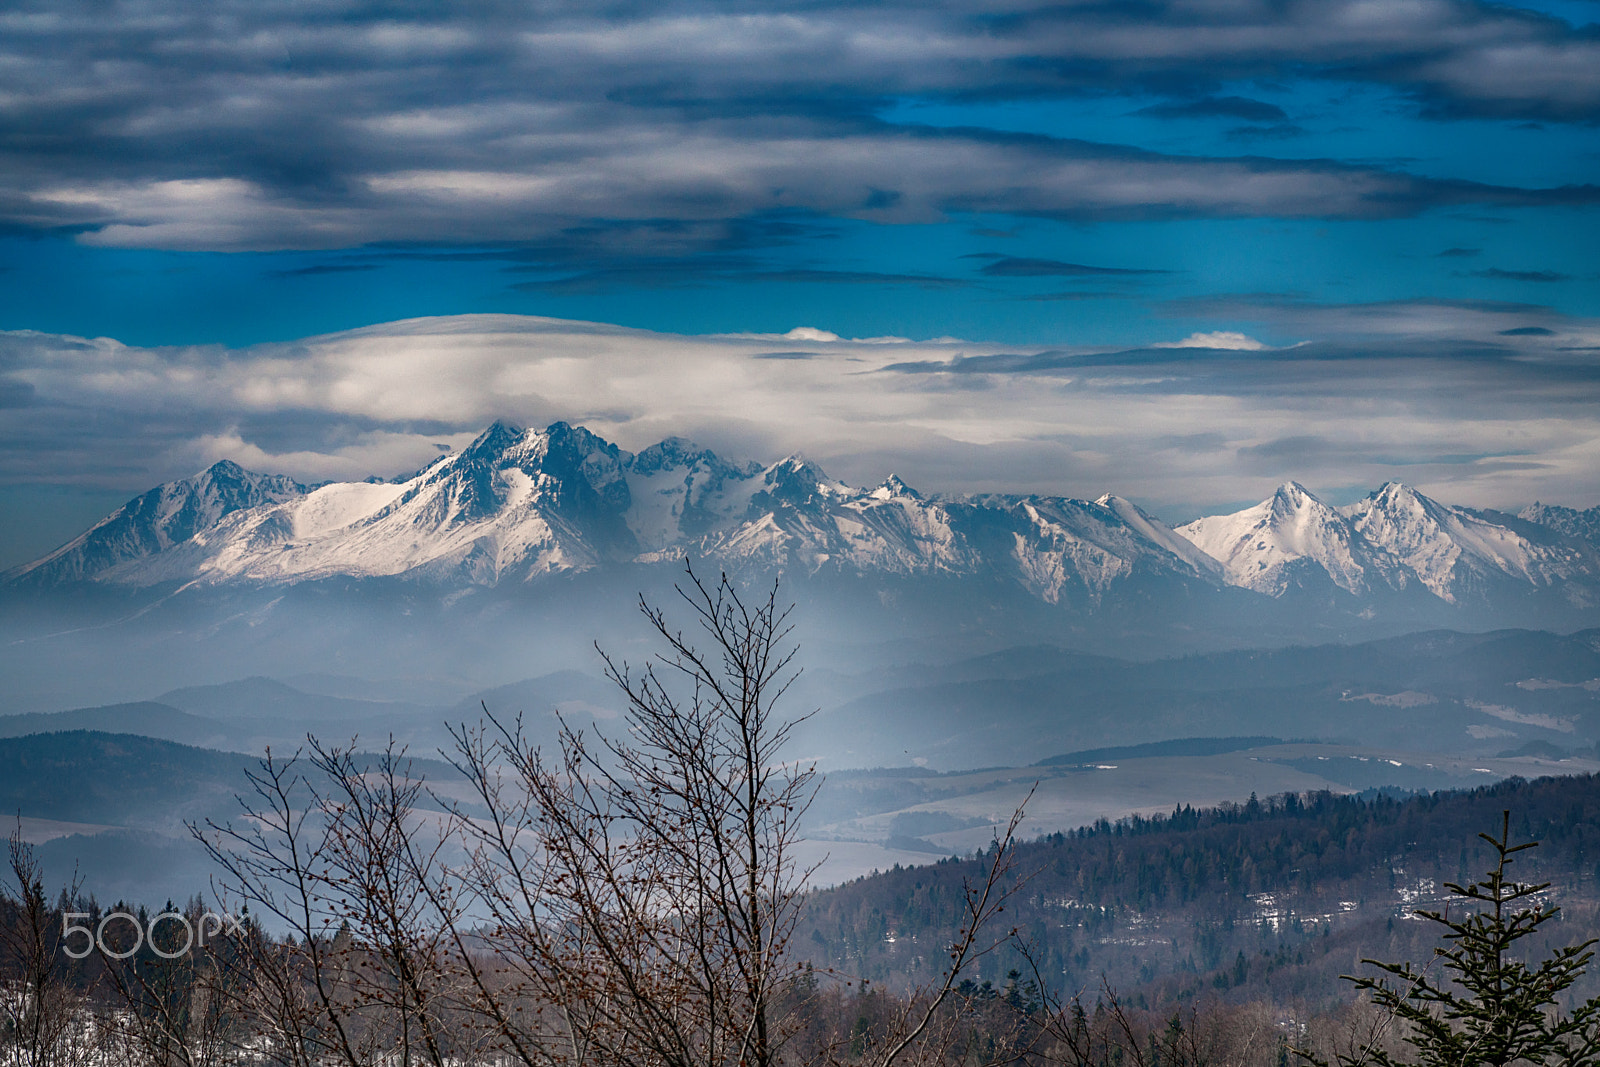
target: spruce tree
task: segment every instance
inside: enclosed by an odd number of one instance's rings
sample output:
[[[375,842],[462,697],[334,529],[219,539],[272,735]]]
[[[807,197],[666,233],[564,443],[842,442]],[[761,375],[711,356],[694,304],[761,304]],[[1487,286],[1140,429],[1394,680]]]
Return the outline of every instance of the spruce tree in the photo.
[[[1401,1037],[1411,1054],[1393,1055],[1373,1042],[1335,1057],[1341,1067],[1507,1067],[1524,1064],[1542,1067],[1580,1067],[1600,1061],[1600,996],[1567,1012],[1560,1005],[1561,996],[1582,975],[1594,954],[1595,938],[1561,948],[1534,965],[1520,959],[1517,944],[1557,917],[1559,909],[1539,897],[1551,884],[1512,881],[1507,872],[1517,854],[1537,846],[1537,842],[1509,843],[1510,811],[1506,811],[1500,836],[1479,835],[1494,848],[1498,861],[1482,881],[1466,885],[1443,883],[1455,899],[1469,906],[1465,915],[1419,909],[1415,914],[1442,927],[1443,945],[1435,950],[1435,961],[1444,964],[1437,972],[1405,963],[1362,960],[1385,973],[1375,977],[1347,977],[1390,1017],[1405,1024]]]

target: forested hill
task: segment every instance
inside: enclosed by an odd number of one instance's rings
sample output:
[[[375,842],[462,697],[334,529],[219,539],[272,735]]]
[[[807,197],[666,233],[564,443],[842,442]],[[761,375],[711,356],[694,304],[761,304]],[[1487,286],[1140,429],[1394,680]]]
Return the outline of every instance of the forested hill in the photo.
[[[1490,850],[1477,833],[1500,828],[1503,810],[1511,810],[1513,838],[1543,842],[1520,857],[1514,873],[1521,881],[1553,881],[1551,894],[1563,908],[1563,921],[1551,924],[1556,941],[1582,941],[1593,929],[1600,890],[1600,776],[1506,780],[1477,790],[1413,796],[1307,794],[1106,824],[1022,844],[1014,868],[1023,883],[1000,921],[1031,941],[1045,981],[1057,992],[1095,991],[1104,979],[1125,993],[1155,1002],[1203,993],[1323,1002],[1349,993],[1337,975],[1359,971],[1361,958],[1426,960],[1432,953],[1434,930],[1410,912],[1444,901],[1441,881],[1470,882],[1488,869]],[[981,880],[984,863],[976,858],[887,872],[814,894],[796,938],[797,952],[817,964],[892,985],[939,971],[964,882]],[[978,977],[1000,986],[1011,967],[1027,970],[1019,954],[1004,948],[981,960]]]

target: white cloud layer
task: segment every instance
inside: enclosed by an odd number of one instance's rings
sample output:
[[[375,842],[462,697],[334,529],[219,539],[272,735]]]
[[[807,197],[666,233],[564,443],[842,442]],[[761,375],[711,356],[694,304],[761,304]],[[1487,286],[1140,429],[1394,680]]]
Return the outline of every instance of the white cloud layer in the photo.
[[[1505,507],[1537,499],[1584,505],[1600,500],[1600,326],[1520,305],[1411,304],[1343,307],[1254,306],[1253,315],[1292,319],[1312,341],[1274,350],[1239,332],[1202,333],[1133,350],[1033,349],[949,340],[842,339],[818,326],[799,327],[785,335],[685,336],[551,319],[490,315],[415,320],[251,349],[141,347],[27,332],[0,336],[0,481],[140,489],[222,458],[308,480],[394,475],[414,469],[501,416],[537,426],[561,418],[636,450],[672,434],[694,438],[733,457],[770,458],[801,450],[849,482],[872,482],[893,470],[928,491],[1026,491],[1091,496],[1110,489],[1156,506],[1169,520],[1258,497],[1287,476],[1338,495],[1397,477],[1460,503]]]

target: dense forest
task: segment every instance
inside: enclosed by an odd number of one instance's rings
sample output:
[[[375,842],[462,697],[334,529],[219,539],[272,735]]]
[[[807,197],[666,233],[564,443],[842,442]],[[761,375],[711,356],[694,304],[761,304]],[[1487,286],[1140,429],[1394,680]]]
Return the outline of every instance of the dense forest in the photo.
[[[1410,913],[1443,899],[1442,881],[1466,882],[1484,871],[1493,852],[1477,835],[1512,810],[1514,837],[1543,842],[1523,859],[1525,878],[1549,881],[1569,927],[1591,929],[1600,897],[1600,778],[1583,776],[1504,781],[1472,791],[1400,796],[1386,793],[1289,795],[1205,810],[1182,808],[1167,815],[1107,823],[1018,845],[1014,870],[1021,885],[1010,902],[1006,925],[1016,927],[1046,981],[1069,993],[1098,987],[1102,979],[1147,1003],[1219,995],[1240,1002],[1269,996],[1325,1005],[1350,995],[1338,975],[1359,970],[1361,958],[1426,958],[1431,934]],[[902,987],[939,964],[934,946],[950,940],[954,901],[983,868],[982,856],[890,871],[810,895],[796,949],[815,965]],[[1010,970],[1027,967],[1018,951],[1004,947],[979,961],[975,977],[999,987]]]

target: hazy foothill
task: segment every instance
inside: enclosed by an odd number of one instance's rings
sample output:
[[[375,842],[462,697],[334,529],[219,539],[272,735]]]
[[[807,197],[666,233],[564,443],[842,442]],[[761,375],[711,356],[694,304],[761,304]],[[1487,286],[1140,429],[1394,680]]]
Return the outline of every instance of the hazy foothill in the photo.
[[[393,740],[379,753],[308,738],[292,757],[268,753],[245,769],[233,817],[184,823],[211,868],[208,890],[182,906],[102,905],[76,873],[52,900],[44,867],[19,818],[8,848],[13,891],[0,896],[5,1056],[19,1063],[670,1064],[1120,1063],[1364,1064],[1489,1062],[1586,1063],[1600,1046],[1600,995],[1572,1006],[1568,991],[1582,991],[1595,940],[1558,937],[1600,915],[1592,848],[1600,811],[1594,776],[1566,775],[1462,791],[1314,791],[1107,821],[1025,842],[1018,833],[1045,769],[983,848],[818,889],[802,833],[821,786],[815,761],[787,759],[804,717],[781,710],[800,672],[793,617],[775,580],[766,593],[699,577],[689,566],[670,611],[641,597],[638,606],[656,646],[642,665],[598,653],[623,706],[613,731],[576,729],[558,715],[553,744],[542,746],[519,715],[446,725],[452,743],[436,764],[418,763]],[[1460,825],[1516,801],[1519,832],[1544,831],[1543,883],[1517,882],[1507,868],[1540,842],[1512,840],[1512,810],[1505,807],[1483,881],[1440,879],[1485,858]],[[1045,768],[1115,770],[1099,760],[1274,751],[1276,738],[1181,740],[1046,759]],[[1443,926],[1447,979],[1360,952],[1427,949],[1407,918]],[[105,741],[126,765],[135,736],[51,733],[59,759]],[[1342,977],[1373,997],[1353,1004],[1331,972],[1353,947],[1366,974]],[[947,811],[896,816],[905,831],[951,829]]]

